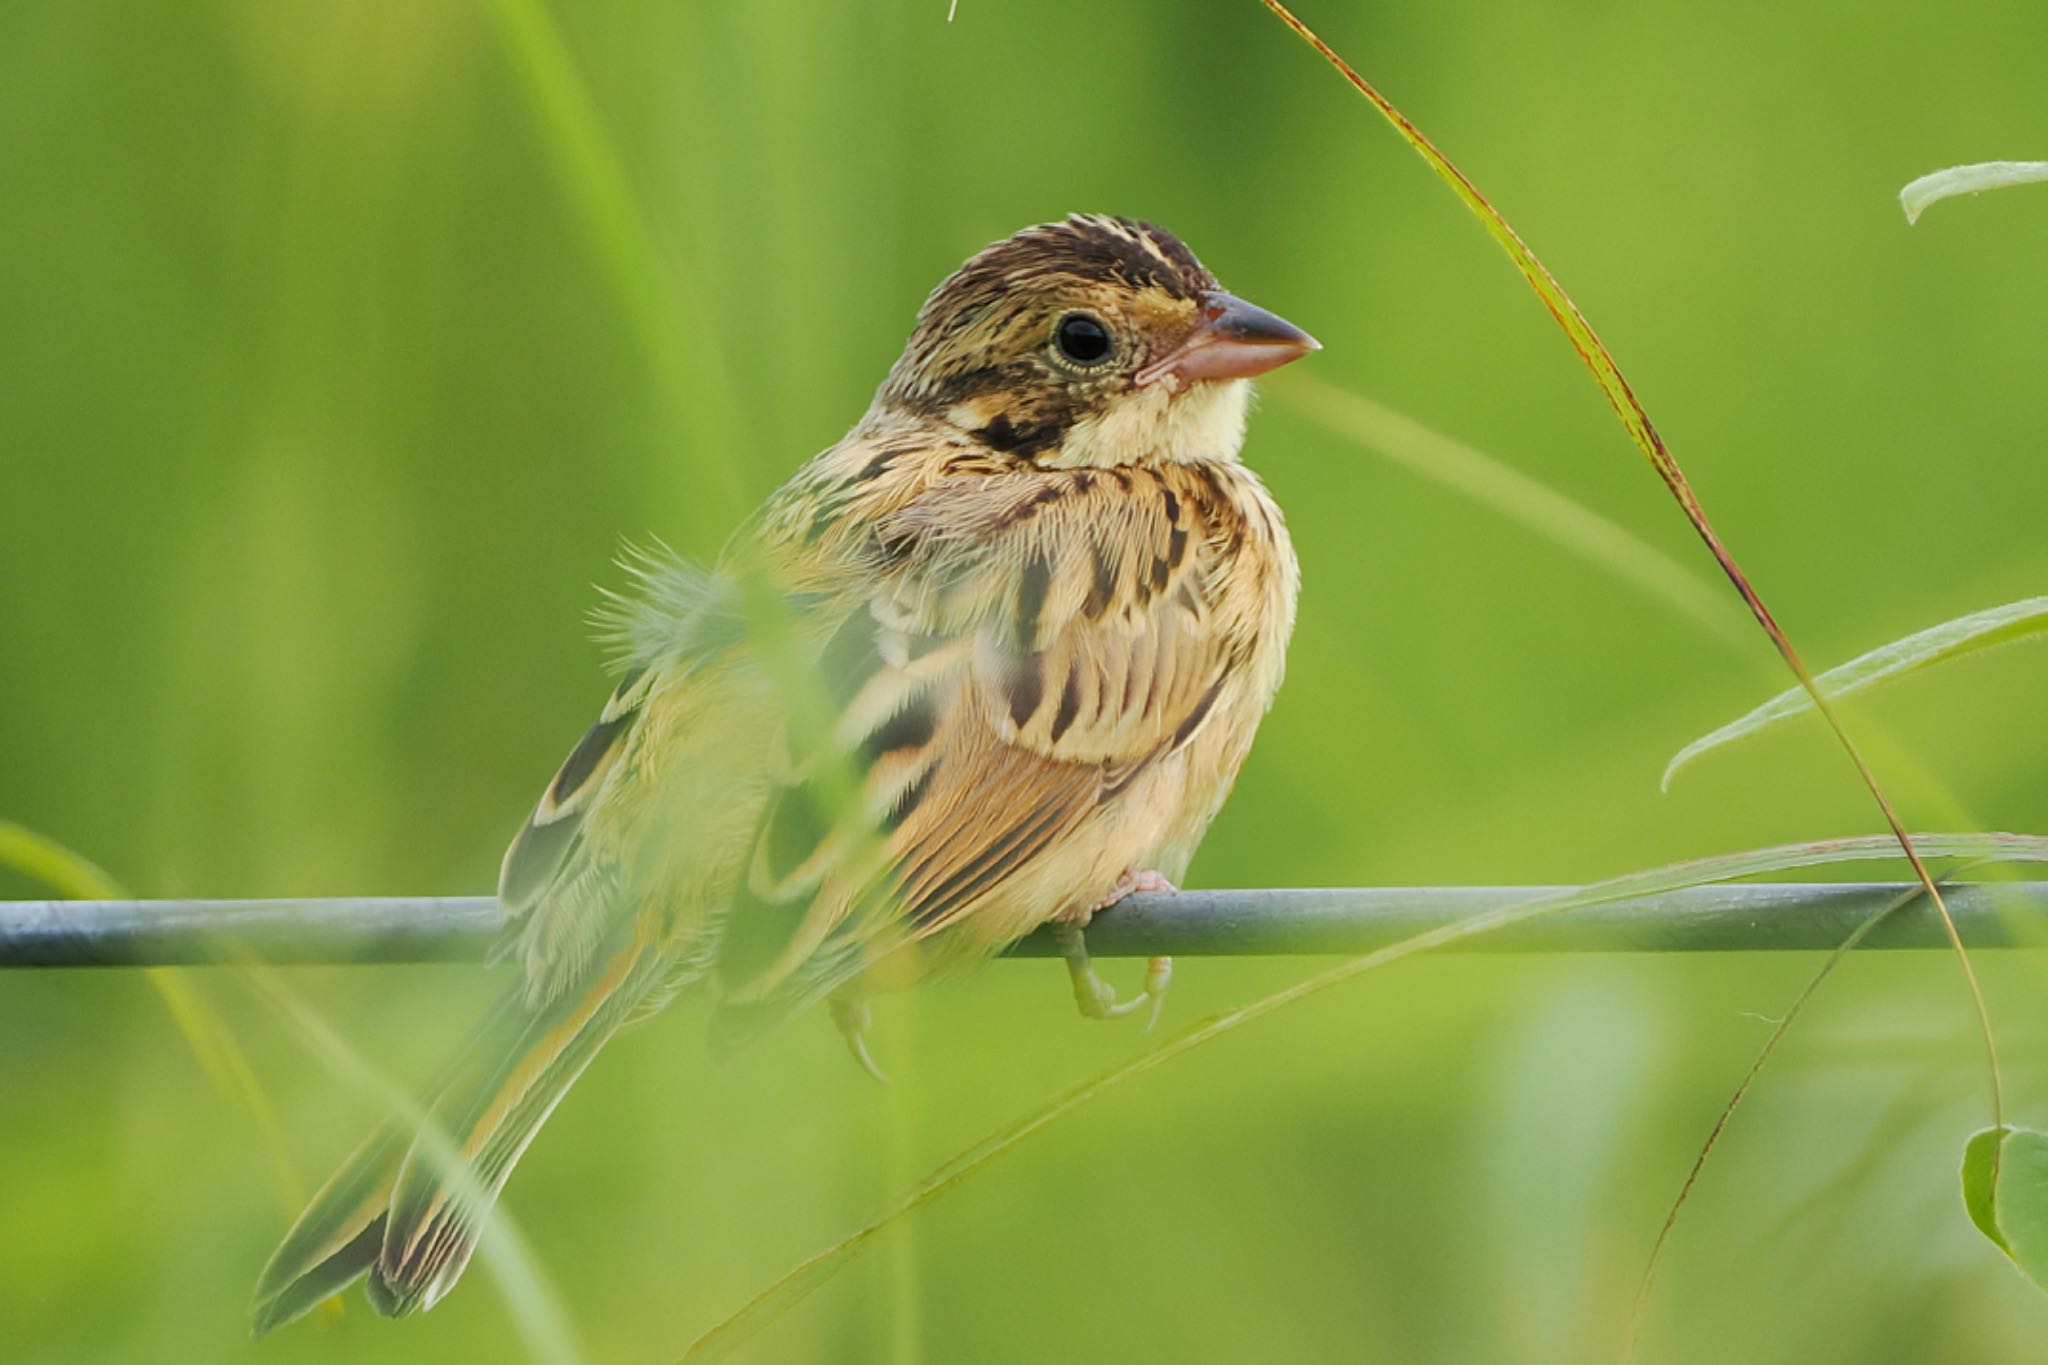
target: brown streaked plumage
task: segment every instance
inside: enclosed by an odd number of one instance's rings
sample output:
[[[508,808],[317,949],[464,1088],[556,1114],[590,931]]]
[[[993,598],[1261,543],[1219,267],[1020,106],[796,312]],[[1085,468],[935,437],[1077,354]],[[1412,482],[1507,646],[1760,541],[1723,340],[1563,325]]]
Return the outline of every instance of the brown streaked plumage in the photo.
[[[1027,230],[982,251],[937,289],[865,417],[780,489],[708,573],[660,556],[636,562],[640,591],[606,612],[626,670],[598,720],[570,754],[506,856],[500,891],[521,980],[444,1078],[427,1111],[461,1161],[387,1123],[315,1197],[261,1276],[254,1311],[259,1332],[293,1319],[364,1273],[373,1305],[391,1315],[432,1306],[465,1268],[488,1206],[547,1114],[606,1040],[692,984],[715,992],[719,1038],[739,1043],[796,1008],[828,996],[860,1052],[861,996],[987,957],[1044,923],[1059,926],[1081,1006],[1098,1017],[1126,1011],[1089,968],[1078,926],[1121,894],[1179,877],[1230,787],[1280,681],[1298,574],[1278,507],[1239,458],[1250,377],[1315,348],[1304,332],[1230,295],[1171,233],[1116,218],[1078,217]],[[1160,961],[1146,983],[1155,1011],[1168,974]]]

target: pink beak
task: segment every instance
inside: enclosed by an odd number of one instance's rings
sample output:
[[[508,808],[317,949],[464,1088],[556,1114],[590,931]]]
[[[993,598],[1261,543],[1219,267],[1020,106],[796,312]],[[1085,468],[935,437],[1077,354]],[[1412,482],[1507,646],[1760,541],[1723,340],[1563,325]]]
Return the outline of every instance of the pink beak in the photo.
[[[1321,348],[1311,335],[1278,316],[1224,291],[1207,291],[1200,296],[1202,319],[1176,350],[1139,370],[1134,380],[1140,388],[1170,375],[1184,384],[1198,380],[1246,379],[1259,375]]]

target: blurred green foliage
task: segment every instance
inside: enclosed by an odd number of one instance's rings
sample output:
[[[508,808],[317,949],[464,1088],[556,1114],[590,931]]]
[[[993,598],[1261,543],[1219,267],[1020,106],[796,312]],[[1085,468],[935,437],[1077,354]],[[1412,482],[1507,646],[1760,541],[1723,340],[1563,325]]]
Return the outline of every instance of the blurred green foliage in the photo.
[[[1476,227],[1357,99],[1254,5],[1040,3],[804,4],[560,4],[552,77],[526,2],[216,0],[128,6],[12,0],[0,27],[0,812],[79,848],[143,894],[470,893],[606,689],[581,622],[621,537],[663,536],[695,555],[864,407],[927,288],[983,241],[1075,208],[1152,216],[1183,234],[1230,285],[1318,333],[1317,375],[1385,401],[1545,480],[1694,565],[1704,558],[1544,315]],[[1546,258],[1600,329],[1783,622],[1815,665],[2048,583],[2043,205],[2025,190],[1955,205],[1908,230],[1894,194],[1914,174],[1957,161],[2038,154],[2048,32],[2029,3],[1568,7],[1451,0],[1304,12],[1461,163]],[[1011,1157],[757,1341],[751,1360],[1587,1360],[1614,1355],[1651,1235],[1713,1113],[1812,959],[1465,960],[1415,962],[1308,1003],[1141,1081]],[[1711,851],[1877,827],[1825,735],[1808,725],[1713,759],[1660,800],[1656,774],[1674,748],[1782,686],[1762,637],[1740,652],[1548,544],[1290,415],[1280,392],[1256,418],[1249,453],[1289,510],[1307,581],[1289,684],[1194,874],[1203,885],[1577,881]],[[508,1197],[592,1360],[659,1360],[966,1141],[1143,1043],[1074,1018],[1055,967],[1008,964],[879,1008],[886,1093],[855,1071],[822,1021],[798,1023],[728,1066],[706,1059],[690,1003],[606,1054],[525,1161]],[[1766,1076],[1703,1180],[1664,1270],[1645,1358],[1672,1361],[1996,1361],[2038,1356],[2048,1305],[1969,1226],[1955,1188],[1962,1138],[1986,1120],[1971,1019],[1952,961],[1931,955],[1851,961]],[[138,973],[0,976],[0,1360],[518,1359],[526,1345],[483,1275],[425,1319],[390,1326],[360,1306],[250,1346],[244,1297],[290,1210],[257,1123],[213,1090]],[[1902,684],[1852,708],[1883,770],[1934,772],[1982,828],[2042,828],[2041,657],[2018,650]],[[290,982],[394,1076],[429,1070],[498,986],[473,969],[303,970]],[[312,1179],[344,1155],[374,1112],[228,975],[206,978]],[[2048,1113],[2040,963],[2016,955],[1983,963],[2018,1123]],[[1302,963],[1202,963],[1184,967],[1169,1016],[1180,1020],[1295,979]],[[562,119],[563,70],[589,94],[616,178]],[[1897,780],[1910,821],[1943,824],[1940,793]]]

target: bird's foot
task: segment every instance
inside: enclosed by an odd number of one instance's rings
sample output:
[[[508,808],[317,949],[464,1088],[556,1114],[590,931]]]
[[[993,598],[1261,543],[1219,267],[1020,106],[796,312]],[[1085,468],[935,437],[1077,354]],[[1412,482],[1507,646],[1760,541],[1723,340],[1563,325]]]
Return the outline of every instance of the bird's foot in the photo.
[[[1090,915],[1132,894],[1143,892],[1172,892],[1177,889],[1160,873],[1149,871],[1124,873],[1109,895],[1080,915],[1055,921],[1049,928],[1068,968],[1077,1006],[1084,1017],[1101,1020],[1124,1017],[1142,1009],[1146,1011],[1146,1031],[1153,1030],[1161,1016],[1172,976],[1172,957],[1159,956],[1149,959],[1142,992],[1130,1000],[1119,1000],[1114,989],[1096,971],[1086,945],[1084,926]]]
[[[881,1070],[868,1049],[866,1035],[872,1024],[872,1012],[866,1000],[858,997],[833,996],[829,1003],[831,1017],[856,1061],[873,1079],[884,1085],[890,1084],[888,1076]]]
[[[1147,869],[1139,871],[1126,871],[1106,895],[1088,908],[1087,914],[1110,907],[1131,895],[1138,894],[1173,894],[1178,892],[1178,887],[1156,870]]]

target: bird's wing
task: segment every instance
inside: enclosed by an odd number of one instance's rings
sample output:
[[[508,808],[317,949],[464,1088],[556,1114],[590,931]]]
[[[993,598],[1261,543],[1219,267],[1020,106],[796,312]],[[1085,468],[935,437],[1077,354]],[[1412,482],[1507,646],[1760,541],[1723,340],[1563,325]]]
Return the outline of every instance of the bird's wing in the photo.
[[[1234,591],[1242,517],[1210,475],[1136,470],[1049,471],[1025,468],[937,477],[865,522],[859,591],[836,599],[819,666],[832,716],[828,740],[791,770],[769,808],[720,945],[720,974],[730,1000],[758,999],[796,985],[806,996],[849,970],[845,949],[883,928],[898,939],[924,937],[956,923],[1116,804],[1148,769],[1187,743],[1208,718],[1252,643],[1215,607],[1218,594]]]
[[[503,950],[521,958],[527,972],[529,1004],[537,1007],[577,982],[591,969],[601,944],[622,919],[645,908],[647,863],[631,846],[666,767],[687,767],[700,776],[722,765],[715,747],[722,730],[715,719],[746,630],[736,584],[663,552],[632,554],[625,565],[638,581],[635,594],[615,598],[598,617],[605,639],[616,648],[625,671],[602,711],[556,773],[503,858],[498,897],[509,920]]]

